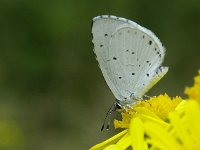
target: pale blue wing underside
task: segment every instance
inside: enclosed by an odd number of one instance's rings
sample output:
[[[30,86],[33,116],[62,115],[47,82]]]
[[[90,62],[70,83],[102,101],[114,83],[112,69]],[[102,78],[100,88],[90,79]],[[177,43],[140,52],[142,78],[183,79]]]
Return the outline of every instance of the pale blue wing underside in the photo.
[[[108,85],[116,98],[120,101],[126,103],[134,103],[134,99],[137,98],[141,99],[143,95],[165,75],[168,71],[168,67],[160,67],[165,55],[165,50],[162,45],[158,38],[149,30],[129,20],[112,16],[100,16],[93,19],[94,23],[92,28],[94,48],[95,53],[104,77]]]
[[[121,99],[123,97],[117,93],[121,92],[119,91],[118,91],[116,87],[110,79],[110,78],[112,74],[111,70],[108,67],[109,55],[108,57],[109,51],[108,52],[111,36],[115,29],[121,25],[125,24],[125,20],[120,20],[118,17],[105,15],[104,16],[100,16],[96,17],[93,19],[92,32],[93,36],[94,52],[96,54],[96,58],[99,64],[99,66],[108,85],[113,93],[117,99]]]

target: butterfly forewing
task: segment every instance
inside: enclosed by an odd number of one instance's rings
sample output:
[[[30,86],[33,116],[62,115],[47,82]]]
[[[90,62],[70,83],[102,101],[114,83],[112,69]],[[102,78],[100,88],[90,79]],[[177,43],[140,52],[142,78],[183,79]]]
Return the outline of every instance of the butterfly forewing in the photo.
[[[110,61],[108,56],[109,50],[108,52],[111,36],[114,30],[116,30],[117,27],[123,24],[127,24],[123,21],[118,19],[117,17],[113,16],[108,16],[104,15],[106,16],[100,16],[96,17],[93,19],[92,32],[93,36],[94,52],[96,54],[96,58],[99,63],[100,68],[107,83],[113,93],[117,99],[121,99],[121,95],[119,95],[119,91],[117,90],[116,85],[112,84],[114,83],[110,81],[110,77],[112,74],[112,73],[108,67],[108,61]]]

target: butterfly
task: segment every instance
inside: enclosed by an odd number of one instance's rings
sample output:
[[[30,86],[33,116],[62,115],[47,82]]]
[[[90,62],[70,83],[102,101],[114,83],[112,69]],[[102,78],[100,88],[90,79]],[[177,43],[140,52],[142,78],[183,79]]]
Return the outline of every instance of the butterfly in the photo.
[[[142,100],[145,93],[157,83],[168,71],[168,67],[161,66],[164,59],[165,53],[165,49],[160,41],[153,32],[130,20],[124,18],[108,15],[96,16],[98,17],[93,18],[92,30],[94,49],[98,63],[106,82],[114,95],[116,100],[111,110],[114,110],[119,107],[126,110],[134,104],[138,100]]]

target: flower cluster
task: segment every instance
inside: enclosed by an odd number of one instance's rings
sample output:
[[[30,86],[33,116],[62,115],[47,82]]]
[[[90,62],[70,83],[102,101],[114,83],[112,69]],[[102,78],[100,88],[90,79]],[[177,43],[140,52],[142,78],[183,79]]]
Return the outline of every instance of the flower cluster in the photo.
[[[127,111],[122,112],[122,120],[115,120],[114,123],[115,128],[124,128],[124,130],[111,138],[105,141],[90,148],[90,150],[98,150],[102,149],[109,150],[120,150],[127,149],[131,148],[135,150],[167,150],[171,149],[176,150],[198,150],[200,146],[200,83],[200,69],[199,71],[199,75],[195,77],[195,82],[193,87],[186,87],[185,92],[188,96],[187,100],[180,97],[170,98],[167,94],[161,95],[154,97],[147,101],[142,101],[133,106],[133,109],[130,109]]]

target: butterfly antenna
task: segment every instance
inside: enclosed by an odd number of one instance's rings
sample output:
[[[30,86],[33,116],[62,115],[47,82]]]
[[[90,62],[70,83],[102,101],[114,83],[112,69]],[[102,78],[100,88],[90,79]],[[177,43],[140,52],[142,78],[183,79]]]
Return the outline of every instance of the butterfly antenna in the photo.
[[[106,129],[109,130],[110,124],[110,116],[114,110],[115,111],[116,111],[116,107],[117,103],[115,102],[110,108],[107,112],[105,117],[104,120],[103,124],[101,128],[101,131],[103,131],[103,129],[104,129],[107,118],[108,118],[107,125],[106,124]]]

